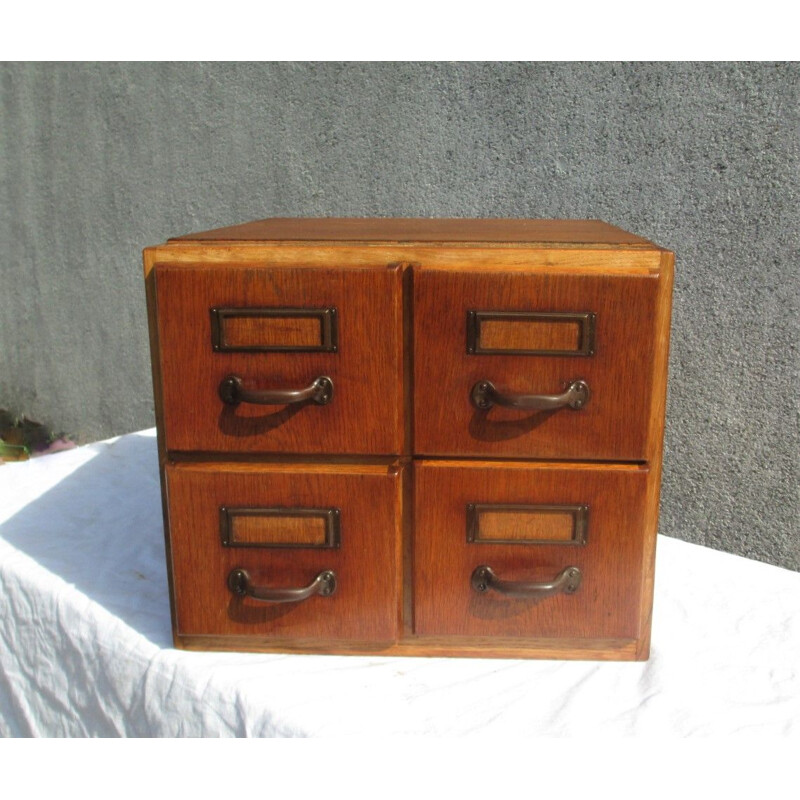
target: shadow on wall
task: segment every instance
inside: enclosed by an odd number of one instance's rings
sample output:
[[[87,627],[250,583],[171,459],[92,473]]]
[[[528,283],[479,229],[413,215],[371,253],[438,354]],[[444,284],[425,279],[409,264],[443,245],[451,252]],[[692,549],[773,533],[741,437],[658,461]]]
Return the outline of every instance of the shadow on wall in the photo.
[[[57,485],[0,525],[0,536],[54,575],[71,585],[159,647],[172,647],[172,642],[156,443],[155,437],[133,433],[100,448],[92,460],[77,469]]]

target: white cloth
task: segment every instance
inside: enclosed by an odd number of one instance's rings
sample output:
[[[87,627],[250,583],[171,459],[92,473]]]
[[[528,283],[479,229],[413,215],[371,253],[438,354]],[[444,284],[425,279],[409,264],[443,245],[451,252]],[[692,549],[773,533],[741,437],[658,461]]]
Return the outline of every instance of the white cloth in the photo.
[[[381,734],[464,734],[534,736],[800,734],[800,574],[659,536],[652,654],[649,663],[622,663],[191,653],[172,649],[154,431],[145,431],[0,469],[0,735],[106,736],[283,736]]]

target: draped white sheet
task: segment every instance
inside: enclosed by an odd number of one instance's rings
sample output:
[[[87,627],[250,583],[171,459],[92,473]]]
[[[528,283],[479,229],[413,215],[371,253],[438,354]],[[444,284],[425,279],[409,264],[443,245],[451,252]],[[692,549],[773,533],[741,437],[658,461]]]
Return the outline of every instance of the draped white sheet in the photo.
[[[146,431],[0,468],[0,734],[7,736],[282,736],[415,734],[540,736],[768,734],[800,734],[800,574],[659,536],[652,654],[649,663],[620,663],[188,653],[172,649],[154,430]]]

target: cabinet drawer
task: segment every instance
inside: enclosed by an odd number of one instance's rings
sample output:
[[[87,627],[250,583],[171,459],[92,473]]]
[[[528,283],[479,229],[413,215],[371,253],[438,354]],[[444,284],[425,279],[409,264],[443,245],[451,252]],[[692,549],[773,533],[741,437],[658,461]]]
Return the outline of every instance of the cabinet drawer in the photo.
[[[170,450],[188,451],[400,454],[403,450],[405,423],[403,410],[402,277],[400,268],[334,269],[229,265],[202,266],[160,264],[156,266],[156,298],[166,444]],[[306,389],[309,396],[285,396]]]
[[[393,641],[397,636],[400,575],[402,467],[374,465],[168,463],[166,470],[177,635],[187,636],[248,636],[263,640]],[[307,598],[287,599],[284,591],[306,589]]]
[[[647,468],[629,465],[581,465],[424,461],[415,465],[414,632],[421,636],[634,639],[638,634],[642,590]],[[478,572],[480,567],[490,567],[491,574]],[[543,585],[555,582],[549,595]]]
[[[528,272],[421,270],[414,273],[415,453],[423,455],[556,458],[588,460],[646,460],[656,341],[656,306],[659,276],[645,273],[623,275],[555,273],[534,269]],[[527,406],[561,402],[562,408],[536,409]]]

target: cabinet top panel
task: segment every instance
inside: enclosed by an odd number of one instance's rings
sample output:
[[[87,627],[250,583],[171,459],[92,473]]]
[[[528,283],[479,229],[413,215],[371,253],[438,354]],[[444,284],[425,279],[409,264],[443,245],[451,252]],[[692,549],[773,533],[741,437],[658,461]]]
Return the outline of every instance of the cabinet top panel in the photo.
[[[478,219],[376,218],[272,218],[173,238],[169,242],[350,242],[472,244],[534,244],[570,247],[617,246],[626,248],[660,249],[654,243],[599,220]]]

